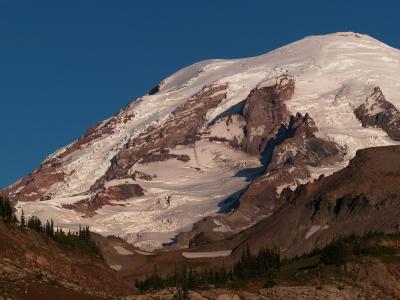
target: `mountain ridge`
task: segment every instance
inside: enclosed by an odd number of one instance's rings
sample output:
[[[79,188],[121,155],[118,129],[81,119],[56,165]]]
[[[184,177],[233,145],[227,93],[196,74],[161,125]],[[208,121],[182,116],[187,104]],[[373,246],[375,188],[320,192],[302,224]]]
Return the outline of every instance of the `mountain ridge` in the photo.
[[[357,149],[380,145],[397,144],[400,100],[397,96],[399,92],[400,52],[368,36],[352,33],[338,33],[322,36],[312,36],[257,57],[232,60],[207,60],[192,65],[172,74],[146,95],[131,103],[114,116],[93,127],[81,138],[51,155],[31,174],[3,191],[18,202],[17,208],[29,214],[35,213],[44,218],[53,217],[58,225],[68,228],[87,223],[93,230],[105,235],[112,234],[122,236],[139,247],[158,248],[182,231],[188,231],[193,223],[207,216],[215,216],[219,210],[217,206],[232,195],[246,189],[255,169],[263,167],[262,155],[267,143],[277,138],[281,128],[288,130],[291,120],[302,120],[308,123],[309,129],[272,150],[273,161],[267,166],[267,173],[250,183],[250,187],[270,179],[274,169],[286,169],[285,178],[297,170],[289,181],[274,183],[269,198],[271,205],[283,189],[341,169],[354,156]],[[242,221],[254,217],[252,209],[262,210],[258,217],[266,217],[264,200],[260,208],[252,204],[241,216]],[[322,153],[330,153],[338,158],[331,161],[328,156],[317,157]],[[232,227],[232,222],[221,220],[223,227]],[[260,198],[256,192],[250,199]],[[257,109],[250,109],[252,100]],[[258,115],[265,109],[266,115]]]

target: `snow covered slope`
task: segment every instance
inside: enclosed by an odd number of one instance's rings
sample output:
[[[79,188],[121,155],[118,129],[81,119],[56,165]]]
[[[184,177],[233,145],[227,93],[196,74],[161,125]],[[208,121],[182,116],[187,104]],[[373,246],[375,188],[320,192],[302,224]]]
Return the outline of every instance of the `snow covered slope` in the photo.
[[[245,188],[261,164],[262,151],[255,153],[249,145],[256,140],[255,136],[275,137],[277,127],[272,130],[272,136],[266,135],[268,124],[262,124],[249,133],[250,121],[243,116],[243,105],[254,90],[265,90],[278,84],[278,80],[290,78],[294,89],[284,102],[285,107],[277,124],[289,124],[289,115],[308,115],[316,125],[312,136],[335,144],[344,158],[340,163],[326,162],[306,166],[312,173],[307,180],[324,173],[329,173],[345,166],[347,161],[354,156],[357,149],[369,147],[396,144],[400,103],[400,52],[366,35],[351,33],[336,33],[322,36],[312,36],[257,57],[232,60],[210,60],[197,63],[181,70],[164,80],[148,94],[136,100],[109,119],[98,124],[77,141],[51,155],[38,169],[6,190],[10,196],[18,200],[18,208],[43,218],[52,218],[60,226],[72,228],[79,224],[88,224],[94,230],[106,235],[113,234],[125,237],[131,242],[144,248],[158,247],[181,231],[189,229],[195,221],[224,209],[227,204],[221,202]]]

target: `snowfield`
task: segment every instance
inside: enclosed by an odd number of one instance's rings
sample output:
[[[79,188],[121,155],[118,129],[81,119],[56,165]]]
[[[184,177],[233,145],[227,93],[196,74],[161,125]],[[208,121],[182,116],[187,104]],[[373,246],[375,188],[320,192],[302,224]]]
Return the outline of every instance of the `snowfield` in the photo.
[[[136,181],[145,189],[145,196],[133,198],[122,202],[115,201],[116,205],[104,207],[98,210],[96,215],[91,218],[82,217],[78,212],[61,208],[63,204],[72,204],[87,197],[85,196],[58,198],[37,202],[18,202],[18,210],[23,209],[26,215],[34,214],[45,220],[53,218],[57,226],[67,229],[76,229],[78,224],[89,225],[93,231],[105,235],[113,235],[120,236],[136,246],[146,250],[153,250],[161,247],[163,243],[171,242],[171,238],[183,230],[189,230],[194,221],[198,220],[205,216],[215,214],[224,209],[223,201],[236,191],[245,188],[247,184],[246,177],[235,176],[237,172],[242,169],[261,166],[258,159],[228,147],[221,143],[213,143],[203,140],[195,143],[193,148],[178,147],[170,152],[176,154],[187,154],[192,158],[186,163],[175,159],[159,162],[133,165],[132,173],[138,171],[155,176],[151,181],[137,179]],[[109,185],[119,184],[126,181],[109,182]]]
[[[209,60],[197,63],[181,70],[164,80],[160,85],[159,92],[154,95],[145,95],[120,112],[121,115],[135,115],[129,120],[117,123],[113,134],[105,134],[76,151],[62,158],[62,169],[66,175],[65,180],[52,186],[49,191],[50,201],[18,202],[18,210],[24,209],[26,215],[34,214],[43,219],[53,218],[55,224],[64,228],[75,229],[78,224],[87,225],[100,234],[121,236],[134,245],[146,250],[160,248],[163,243],[169,242],[179,232],[190,229],[192,224],[205,216],[215,214],[224,209],[223,200],[246,187],[248,183],[247,177],[237,177],[238,170],[260,166],[258,159],[219,143],[200,140],[192,147],[179,147],[171,149],[171,153],[188,155],[191,160],[184,162],[174,159],[165,161],[133,165],[131,172],[139,171],[155,177],[150,181],[135,179],[144,189],[146,195],[102,207],[92,218],[83,217],[80,213],[62,208],[62,204],[71,204],[88,197],[83,195],[104,174],[110,165],[110,161],[126,143],[150,125],[161,126],[175,109],[204,87],[213,83],[228,83],[227,96],[218,107],[209,111],[206,118],[210,122],[245,99],[251,90],[258,85],[268,85],[274,76],[288,74],[294,77],[296,83],[295,94],[286,104],[291,113],[309,113],[319,129],[319,136],[336,142],[346,152],[346,161],[352,158],[358,149],[369,147],[396,144],[379,128],[363,128],[354,115],[353,109],[364,101],[374,86],[379,86],[387,100],[400,109],[400,51],[390,47],[368,36],[354,33],[337,33],[322,36],[312,36],[257,57],[232,60]],[[235,120],[232,131],[228,132],[224,124],[216,122],[210,133],[215,136],[241,139],[240,123]],[[314,178],[323,173],[332,173],[346,166],[346,162],[337,165],[311,169]],[[67,149],[62,148],[50,157],[55,158]],[[118,185],[122,182],[109,181],[106,186]],[[310,228],[309,236],[321,228]],[[134,183],[130,178],[124,183]],[[103,127],[107,120],[98,125]]]
[[[221,251],[203,252],[183,252],[182,255],[183,257],[191,259],[196,258],[207,258],[226,257],[232,254],[232,250],[223,250]]]

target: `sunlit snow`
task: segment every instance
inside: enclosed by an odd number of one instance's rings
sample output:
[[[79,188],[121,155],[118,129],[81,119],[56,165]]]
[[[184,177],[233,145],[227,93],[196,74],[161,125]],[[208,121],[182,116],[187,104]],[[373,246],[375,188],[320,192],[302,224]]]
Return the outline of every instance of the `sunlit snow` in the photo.
[[[213,60],[203,61],[183,69],[164,80],[157,94],[144,96],[136,102],[132,102],[121,114],[135,114],[131,120],[118,123],[113,134],[104,135],[62,159],[62,168],[66,175],[66,180],[50,188],[52,199],[40,202],[18,203],[18,209],[23,208],[26,214],[35,214],[42,218],[53,218],[57,225],[67,228],[76,228],[77,224],[89,224],[93,230],[105,235],[113,234],[126,238],[129,242],[146,249],[159,248],[163,242],[168,242],[180,231],[190,229],[192,224],[203,217],[218,212],[220,202],[230,195],[242,189],[247,185],[246,178],[234,176],[238,170],[259,165],[257,159],[218,143],[210,143],[203,140],[198,142],[191,148],[179,147],[170,151],[179,154],[188,154],[192,160],[185,162],[174,160],[145,164],[136,164],[131,171],[138,171],[157,176],[151,181],[137,181],[145,190],[145,196],[116,203],[124,205],[103,206],[93,218],[83,218],[82,214],[61,208],[62,204],[74,203],[86,197],[77,195],[86,191],[106,172],[112,158],[126,143],[150,125],[162,126],[172,111],[205,86],[214,83],[228,83],[227,96],[218,107],[208,112],[207,117],[209,122],[246,98],[250,91],[259,84],[268,85],[273,77],[282,74],[291,74],[295,79],[296,85],[294,97],[285,103],[291,113],[310,113],[320,131],[317,135],[337,142],[346,153],[346,160],[353,157],[357,149],[368,147],[395,144],[382,130],[375,128],[363,128],[354,115],[353,109],[363,101],[373,86],[379,86],[388,101],[400,109],[400,51],[390,47],[368,36],[351,33],[337,33],[323,36],[312,36],[257,57],[233,60]],[[323,173],[331,173],[344,167],[346,163],[311,169],[314,178]],[[223,135],[224,126],[217,123],[213,130],[217,135]],[[239,135],[239,123],[228,136]],[[54,157],[65,151],[64,147],[50,157]],[[121,182],[111,181],[106,186],[116,185]]]

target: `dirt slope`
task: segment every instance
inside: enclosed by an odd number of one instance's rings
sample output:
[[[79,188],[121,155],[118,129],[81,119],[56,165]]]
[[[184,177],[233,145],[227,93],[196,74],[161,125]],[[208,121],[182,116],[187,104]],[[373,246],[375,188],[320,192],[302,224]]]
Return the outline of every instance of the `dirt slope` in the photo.
[[[15,299],[91,299],[108,298],[118,295],[127,295],[135,292],[132,285],[112,270],[100,259],[92,256],[76,249],[65,248],[46,238],[31,229],[22,229],[13,225],[4,224],[0,222],[0,297]]]

